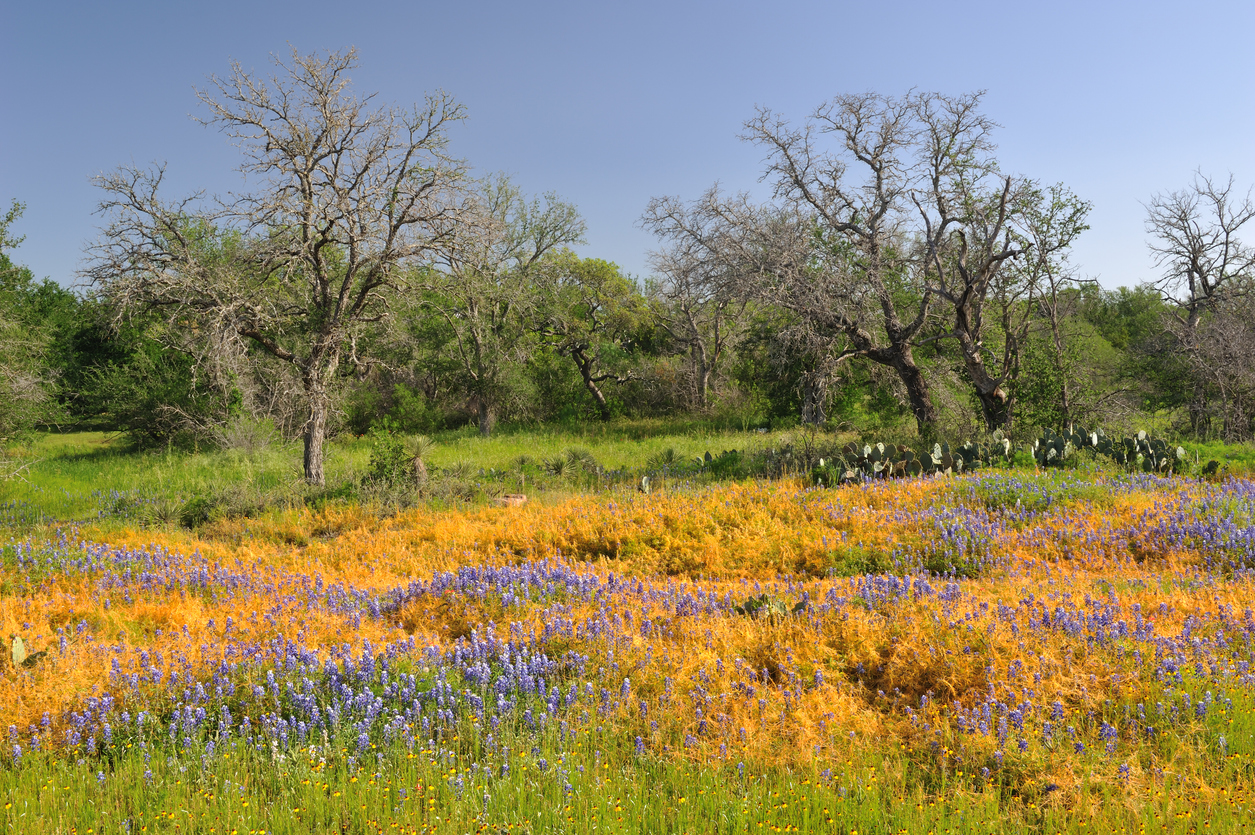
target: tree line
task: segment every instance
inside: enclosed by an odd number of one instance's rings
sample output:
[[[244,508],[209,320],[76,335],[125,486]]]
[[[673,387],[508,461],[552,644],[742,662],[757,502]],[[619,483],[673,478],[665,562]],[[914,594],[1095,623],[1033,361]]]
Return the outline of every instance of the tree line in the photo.
[[[162,168],[124,167],[98,178],[104,227],[87,254],[88,293],[77,295],[12,263],[21,204],[14,201],[0,228],[0,437],[45,423],[126,430],[141,445],[212,442],[238,422],[265,420],[303,441],[305,478],[323,484],[323,447],[329,435],[381,424],[412,433],[470,421],[486,436],[497,421],[606,420],[616,415],[712,414],[754,425],[795,421],[884,428],[909,423],[922,436],[1062,429],[1080,421],[1122,425],[1149,411],[1172,415],[1182,434],[1246,441],[1255,431],[1255,312],[1250,291],[1255,252],[1240,239],[1255,208],[1233,183],[1199,175],[1183,190],[1150,197],[1145,225],[1160,275],[1136,288],[1107,291],[1082,276],[1068,257],[1092,207],[1064,186],[1002,171],[981,94],[838,95],[797,124],[764,107],[745,122],[742,138],[764,149],[767,200],[712,189],[693,199],[657,197],[640,219],[658,238],[650,279],[641,281],[603,260],[575,255],[586,228],[576,208],[552,193],[530,198],[502,175],[477,178],[448,148],[447,129],[466,114],[446,93],[407,109],[379,105],[351,88],[353,50],[323,56],[293,53],[267,78],[236,65],[199,92],[206,122],[237,142],[252,191],[226,199],[165,196]]]

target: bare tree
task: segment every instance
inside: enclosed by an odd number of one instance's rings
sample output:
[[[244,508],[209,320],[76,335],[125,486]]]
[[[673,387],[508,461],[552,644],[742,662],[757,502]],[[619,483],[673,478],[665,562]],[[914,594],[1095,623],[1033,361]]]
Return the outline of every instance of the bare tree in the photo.
[[[448,237],[458,210],[457,191],[464,167],[446,154],[448,124],[464,117],[462,108],[443,92],[428,96],[423,105],[407,110],[373,106],[373,97],[352,94],[348,74],[358,64],[355,50],[319,56],[292,54],[289,60],[274,59],[278,72],[268,79],[234,64],[228,78],[211,77],[210,87],[197,93],[210,113],[201,121],[218,127],[243,148],[242,171],[258,188],[205,208],[200,195],[168,203],[158,194],[165,169],[123,168],[95,180],[106,193],[99,209],[109,220],[85,273],[122,310],[158,308],[180,325],[197,327],[224,340],[248,340],[299,371],[309,414],[304,426],[304,476],[310,484],[325,484],[324,450],[333,379],[357,328],[388,316],[388,298],[402,288],[411,271]]]
[[[1031,216],[1025,209],[1041,196],[1034,183],[999,172],[991,136],[995,124],[979,111],[982,94],[911,93],[901,97],[868,94],[839,96],[818,108],[801,128],[763,107],[746,123],[743,138],[767,149],[765,179],[772,184],[774,204],[755,208],[744,196],[726,197],[713,190],[690,206],[671,198],[652,200],[643,221],[690,262],[700,263],[735,293],[787,308],[797,316],[809,357],[828,349],[834,360],[816,365],[830,370],[839,362],[859,357],[892,369],[902,384],[921,433],[928,430],[938,417],[923,371],[916,362],[913,350],[926,339],[954,339],[989,429],[1006,425],[1010,418],[1005,383],[1014,366],[1015,346],[996,359],[987,347],[984,305],[1005,264],[1031,246],[1029,231],[1016,227]],[[941,333],[923,337],[923,329],[936,321],[940,303],[949,322]],[[1070,245],[1078,230],[1069,226],[1064,237],[1051,242],[1051,258]],[[1051,217],[1046,227],[1037,217],[1038,230],[1063,231],[1062,218]]]
[[[1255,215],[1250,192],[1243,196],[1235,194],[1232,174],[1223,184],[1196,172],[1193,182],[1186,189],[1154,196],[1147,205],[1146,231],[1151,235],[1150,249],[1163,274],[1153,285],[1175,307],[1169,329],[1176,350],[1186,356],[1193,371],[1192,394],[1188,409],[1191,428],[1198,435],[1209,422],[1213,393],[1227,401],[1225,372],[1214,373],[1212,362],[1222,354],[1214,334],[1233,330],[1232,304],[1250,291],[1255,274],[1255,249],[1242,242],[1238,236]],[[1231,313],[1209,333],[1203,333],[1208,317],[1223,308]]]
[[[1195,332],[1188,356],[1193,373],[1209,396],[1208,411],[1218,412],[1222,420],[1221,437],[1228,442],[1249,441],[1255,433],[1255,306],[1250,295],[1225,299],[1217,304],[1202,321]]]
[[[709,408],[716,375],[727,353],[744,335],[745,297],[735,291],[733,283],[729,279],[725,249],[691,226],[683,206],[676,201],[651,201],[644,223],[661,236],[671,238],[673,246],[652,254],[652,265],[660,277],[647,288],[648,293],[662,303],[654,308],[654,319],[680,350],[688,354],[690,369],[690,399],[693,407],[701,411]]]
[[[1255,217],[1255,207],[1249,191],[1244,197],[1235,194],[1232,174],[1222,185],[1197,172],[1193,184],[1182,190],[1154,196],[1147,205],[1146,228],[1152,239],[1149,245],[1156,263],[1165,273],[1154,285],[1179,308],[1178,322],[1190,330],[1196,329],[1205,312],[1228,296],[1248,289],[1255,272],[1255,249],[1243,243],[1238,237],[1243,227]]]
[[[915,176],[918,96],[895,97],[870,94],[838,96],[818,108],[803,129],[796,129],[765,108],[747,122],[743,138],[769,149],[768,168],[763,178],[772,181],[775,196],[813,228],[813,249],[805,269],[793,268],[776,288],[803,320],[819,321],[822,331],[846,337],[841,359],[860,357],[892,369],[901,381],[920,432],[928,431],[938,417],[924,373],[916,363],[912,346],[929,318],[933,299],[929,288],[920,283],[914,270],[913,227],[909,198]],[[819,147],[820,136],[830,137],[834,148]]]
[[[431,293],[423,306],[444,318],[453,333],[456,356],[476,404],[479,429],[483,436],[490,435],[494,407],[502,396],[502,375],[510,363],[525,359],[523,340],[538,295],[534,272],[544,255],[566,244],[581,242],[586,228],[576,208],[551,194],[530,201],[503,175],[482,180],[436,255],[436,268],[426,273],[422,283]]]
[[[921,432],[934,424],[937,414],[923,373],[914,360],[913,343],[929,316],[931,295],[914,277],[910,235],[914,209],[909,201],[915,140],[914,97],[896,98],[870,94],[840,96],[819,108],[801,129],[764,107],[746,123],[743,138],[768,149],[765,179],[771,182],[777,205],[760,211],[741,196],[725,200],[714,189],[690,208],[674,200],[653,200],[644,223],[666,238],[701,243],[709,257],[724,258],[723,276],[743,294],[790,309],[807,332],[805,341],[812,353],[819,340],[838,347],[840,360],[861,357],[892,368],[901,380]],[[820,146],[828,136],[833,147]]]
[[[1009,395],[1004,385],[1011,371],[1010,355],[1005,355],[990,368],[991,353],[985,346],[984,306],[991,288],[1005,262],[1024,253],[1024,243],[1016,237],[1012,226],[1030,184],[999,172],[991,136],[996,124],[979,111],[981,92],[953,97],[930,95],[917,97],[913,110],[919,126],[919,178],[911,195],[922,220],[922,268],[925,284],[945,303],[952,318],[944,337],[955,340],[988,429],[1006,426],[1010,420]]]

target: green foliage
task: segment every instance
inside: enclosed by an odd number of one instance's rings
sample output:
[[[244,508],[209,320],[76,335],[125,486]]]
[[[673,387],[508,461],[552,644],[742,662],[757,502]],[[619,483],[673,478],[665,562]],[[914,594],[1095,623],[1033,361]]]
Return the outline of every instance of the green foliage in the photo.
[[[79,336],[95,342],[102,348],[88,367],[79,371],[84,387],[77,393],[76,412],[105,426],[126,432],[134,444],[143,449],[172,445],[190,447],[197,441],[208,440],[208,428],[225,422],[239,403],[239,393],[216,391],[203,376],[197,374],[196,360],[192,355],[174,349],[159,336],[163,328],[159,323],[137,321],[124,324],[109,335],[107,324],[99,323]],[[96,328],[106,329],[106,334],[91,333]]]
[[[766,593],[760,595],[747,598],[742,604],[735,606],[733,610],[739,615],[752,618],[764,618],[774,623],[790,616],[797,615],[805,611],[808,605],[805,597],[791,606],[784,601],[775,598]]]
[[[1079,451],[1086,450],[1109,459],[1126,470],[1150,473],[1169,474],[1180,471],[1186,463],[1186,453],[1183,447],[1171,445],[1161,439],[1152,438],[1143,429],[1134,436],[1117,439],[1108,438],[1101,428],[1090,434],[1081,428],[1060,434],[1047,433],[1034,441],[1031,450],[1037,466],[1062,466],[1070,462]]]
[[[371,447],[369,465],[364,477],[364,481],[392,485],[397,485],[414,479],[414,456],[407,447],[405,439],[385,424],[374,428],[370,432]]]
[[[56,370],[50,356],[58,329],[75,303],[74,297],[51,282],[36,283],[29,269],[13,264],[7,252],[21,243],[22,238],[13,236],[9,228],[22,214],[24,205],[15,200],[0,221],[0,444],[60,415],[54,398]]]
[[[446,416],[441,408],[430,400],[421,392],[404,383],[397,382],[388,387],[388,379],[358,381],[348,387],[343,405],[345,427],[355,435],[366,435],[374,426],[385,422],[395,431],[407,434],[430,433],[446,426]]]
[[[959,473],[997,464],[1005,465],[1012,461],[1012,444],[1000,431],[994,431],[986,441],[970,441],[952,449],[948,443],[938,442],[929,449],[918,451],[903,444],[848,444],[837,454],[829,458],[821,458],[810,474],[814,484],[824,486],[834,486],[869,478],[912,477],[927,475]]]

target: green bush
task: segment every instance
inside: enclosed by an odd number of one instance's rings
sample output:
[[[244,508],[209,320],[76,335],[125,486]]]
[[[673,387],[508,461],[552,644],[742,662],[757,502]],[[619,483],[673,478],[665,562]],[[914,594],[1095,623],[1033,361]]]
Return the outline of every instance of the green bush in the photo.
[[[392,431],[390,425],[385,420],[385,425],[372,428],[370,433],[371,441],[371,449],[368,469],[363,479],[367,482],[394,485],[402,483],[410,479],[413,472],[413,459],[402,436]]]

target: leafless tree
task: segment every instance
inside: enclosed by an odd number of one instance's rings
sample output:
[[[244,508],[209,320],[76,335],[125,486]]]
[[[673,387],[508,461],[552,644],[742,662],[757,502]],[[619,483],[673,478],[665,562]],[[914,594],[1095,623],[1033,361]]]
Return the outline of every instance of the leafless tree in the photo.
[[[1255,433],[1255,307],[1250,296],[1236,296],[1218,302],[1193,333],[1194,337],[1189,354],[1190,366],[1198,380],[1204,383],[1210,399],[1209,411],[1218,412],[1222,422],[1221,438],[1229,442],[1249,441]]]
[[[744,336],[745,295],[739,292],[733,279],[735,255],[726,244],[726,233],[742,231],[733,226],[729,227],[720,216],[706,214],[700,204],[691,210],[672,198],[652,200],[643,222],[660,236],[670,240],[671,246],[652,254],[651,263],[659,278],[648,287],[648,293],[662,303],[655,307],[655,320],[679,349],[687,353],[690,366],[690,399],[693,407],[702,411],[710,408],[714,381],[727,352]]]
[[[454,229],[463,166],[447,154],[447,126],[463,117],[462,108],[443,92],[427,96],[424,104],[407,110],[373,106],[373,96],[352,93],[348,74],[358,63],[352,49],[343,53],[275,59],[276,73],[268,78],[234,64],[227,78],[211,77],[209,88],[197,92],[209,114],[202,119],[239,143],[243,153],[242,171],[258,189],[209,204],[198,195],[169,203],[159,194],[164,170],[124,167],[95,179],[106,194],[99,209],[109,219],[84,274],[123,310],[159,308],[182,327],[196,327],[223,340],[248,340],[299,371],[309,413],[304,425],[304,476],[309,483],[325,484],[324,450],[333,379],[357,328],[388,316],[388,300]]]
[[[581,242],[586,228],[576,208],[551,194],[529,201],[504,175],[486,178],[474,189],[463,213],[436,252],[435,269],[426,272],[422,283],[430,293],[423,306],[444,318],[452,332],[456,356],[476,403],[479,430],[485,437],[491,432],[493,409],[501,394],[501,378],[509,363],[524,360],[526,325],[538,296],[534,272],[544,256],[562,245]]]
[[[1197,172],[1193,183],[1186,189],[1154,196],[1147,205],[1146,228],[1152,239],[1149,245],[1157,266],[1165,271],[1156,284],[1162,294],[1178,306],[1178,322],[1190,330],[1196,329],[1205,312],[1228,296],[1248,290],[1255,272],[1255,249],[1239,240],[1243,227],[1255,217],[1255,207],[1249,191],[1244,197],[1235,194],[1232,174],[1222,185]]]
[[[1212,367],[1216,358],[1223,356],[1214,334],[1233,331],[1233,304],[1250,291],[1255,277],[1255,249],[1243,242],[1239,236],[1255,215],[1255,207],[1249,191],[1243,196],[1236,194],[1232,175],[1222,184],[1197,172],[1192,183],[1183,190],[1153,196],[1147,206],[1146,228],[1151,237],[1150,249],[1163,274],[1153,286],[1176,307],[1169,329],[1177,350],[1185,354],[1194,373],[1192,402],[1188,405],[1190,424],[1197,435],[1209,421],[1213,394],[1227,401],[1225,371]],[[1227,311],[1208,333],[1203,333],[1208,317],[1222,310]],[[1226,427],[1233,423],[1226,418]]]
[[[1010,417],[1008,393],[1004,385],[1011,370],[1006,354],[990,368],[991,352],[986,348],[984,308],[990,289],[1007,261],[1024,253],[1023,242],[1015,236],[1013,225],[1029,186],[1026,181],[1000,173],[991,136],[997,125],[979,110],[982,93],[949,97],[934,95],[917,97],[913,110],[919,127],[919,172],[911,195],[922,220],[923,277],[928,288],[945,303],[951,322],[944,336],[955,341],[988,429],[1006,426]]]
[[[722,280],[750,297],[782,306],[796,314],[812,352],[822,341],[840,351],[839,360],[861,357],[892,368],[901,380],[921,432],[938,418],[924,375],[914,360],[913,344],[929,317],[932,295],[917,279],[912,237],[916,215],[910,199],[916,165],[916,96],[898,98],[870,94],[840,96],[820,107],[800,129],[765,107],[746,123],[743,138],[767,149],[765,180],[771,183],[776,204],[759,209],[742,196],[724,199],[715,189],[689,208],[674,199],[652,201],[644,223],[671,242],[701,243],[704,258],[723,258]]]
[[[937,419],[936,407],[913,351],[925,338],[955,340],[988,428],[1005,426],[1010,419],[1005,384],[1014,366],[1015,348],[996,358],[986,346],[985,304],[1006,263],[1022,255],[1041,234],[1051,235],[1049,258],[1066,249],[1080,230],[1055,216],[1040,217],[1041,194],[1033,182],[1000,173],[991,137],[995,124],[980,111],[981,94],[912,93],[899,97],[870,94],[839,96],[818,108],[800,128],[764,107],[746,123],[743,138],[767,149],[765,179],[773,188],[773,204],[756,208],[743,196],[723,197],[716,188],[689,206],[673,198],[652,200],[643,221],[690,264],[699,264],[728,292],[781,306],[795,313],[811,354],[824,342],[836,362],[860,357],[892,369],[902,384],[920,430],[926,432]],[[930,329],[940,319],[948,320],[939,334]],[[1010,277],[999,286],[1010,289]]]
[[[821,334],[845,336],[841,359],[860,357],[892,369],[901,381],[920,431],[928,431],[938,416],[925,376],[914,358],[914,343],[931,315],[932,291],[918,281],[913,244],[915,226],[909,199],[916,179],[919,105],[928,98],[914,95],[895,97],[872,94],[838,96],[817,109],[803,128],[795,128],[764,107],[746,123],[743,138],[768,149],[766,179],[772,183],[774,195],[794,216],[803,230],[811,225],[811,258],[777,277],[776,296],[793,299],[790,307],[803,319],[818,323]],[[820,146],[822,137],[829,137],[831,146]]]

